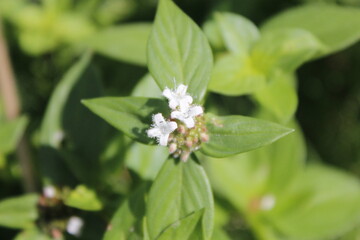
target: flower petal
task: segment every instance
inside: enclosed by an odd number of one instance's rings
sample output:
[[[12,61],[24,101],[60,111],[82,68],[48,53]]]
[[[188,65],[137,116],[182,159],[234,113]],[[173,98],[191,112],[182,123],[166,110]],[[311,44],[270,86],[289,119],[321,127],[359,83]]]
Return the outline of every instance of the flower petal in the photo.
[[[195,126],[195,122],[193,118],[189,117],[190,118],[186,118],[180,121],[183,121],[188,128],[193,128]]]
[[[163,92],[162,91],[162,95],[169,99],[173,97],[172,91],[168,88],[165,88]]]
[[[165,120],[161,113],[160,113],[153,115],[153,122],[154,122],[156,126],[158,126],[163,123],[165,122]]]
[[[170,120],[169,125],[171,132],[173,132],[176,128],[177,130],[177,126],[178,127],[176,122],[171,121]]]
[[[161,136],[161,132],[159,128],[152,128],[148,130],[147,129],[147,133],[148,137],[153,138]]]
[[[181,84],[177,87],[176,92],[176,94],[180,96],[185,96],[186,94],[187,88],[189,88],[185,85]]]
[[[190,115],[188,116],[194,117],[199,115],[203,113],[203,110],[201,106],[195,106],[190,108],[188,114]]]
[[[184,118],[184,113],[179,111],[173,111],[171,114],[171,118],[174,118],[182,121]]]
[[[169,134],[163,134],[165,135],[161,135],[159,139],[159,144],[163,146],[166,146],[168,142]]]

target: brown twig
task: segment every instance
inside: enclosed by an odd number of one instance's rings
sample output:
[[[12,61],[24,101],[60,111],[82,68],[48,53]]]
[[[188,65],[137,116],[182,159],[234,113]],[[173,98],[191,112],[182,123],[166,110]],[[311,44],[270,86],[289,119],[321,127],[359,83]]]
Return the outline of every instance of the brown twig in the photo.
[[[20,106],[15,79],[11,64],[8,50],[3,31],[2,26],[1,15],[0,18],[0,94],[3,98],[6,117],[8,120],[12,120],[18,117],[20,113]],[[30,156],[29,151],[28,144],[24,136],[19,143],[16,153],[19,160],[20,166],[22,171],[23,179],[23,184],[26,192],[34,192],[36,189],[36,184],[33,165]]]

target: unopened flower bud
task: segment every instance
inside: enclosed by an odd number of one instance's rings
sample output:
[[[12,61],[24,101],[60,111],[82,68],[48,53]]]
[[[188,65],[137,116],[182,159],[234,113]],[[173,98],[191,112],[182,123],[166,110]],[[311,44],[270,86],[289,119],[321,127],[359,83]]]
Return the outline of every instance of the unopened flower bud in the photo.
[[[185,143],[188,148],[191,148],[193,145],[193,139],[191,138],[187,138]]]
[[[200,136],[201,141],[204,142],[208,142],[209,140],[209,135],[205,133],[201,133]]]
[[[186,133],[186,129],[185,126],[181,125],[179,125],[177,130],[178,130],[179,133],[184,134]]]
[[[180,161],[186,162],[188,159],[190,155],[190,152],[188,151],[186,151],[182,153],[180,159],[182,160]]]
[[[171,143],[169,146],[169,152],[170,154],[174,153],[177,149],[177,144],[175,143]]]

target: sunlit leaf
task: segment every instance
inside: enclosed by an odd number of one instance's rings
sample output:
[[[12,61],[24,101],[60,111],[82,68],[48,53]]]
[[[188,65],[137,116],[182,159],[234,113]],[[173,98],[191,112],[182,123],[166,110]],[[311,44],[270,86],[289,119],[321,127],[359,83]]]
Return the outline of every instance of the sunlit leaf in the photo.
[[[212,65],[212,53],[207,40],[205,36],[197,25],[187,16],[170,0],[160,0],[155,22],[149,39],[148,50],[148,65],[150,72],[162,90],[166,87],[173,88],[182,83],[188,86],[188,91],[193,97],[195,102],[200,102],[204,96],[210,76]]]
[[[102,209],[102,204],[93,190],[89,189],[85,186],[84,185],[80,185],[70,192],[68,196],[64,199],[64,203],[69,206],[80,209],[90,211],[97,211]]]
[[[360,37],[360,10],[356,8],[344,7],[336,5],[317,4],[315,5],[309,5],[297,7],[281,13],[268,21],[262,26],[262,31],[273,31],[274,29],[297,28],[307,30],[320,40],[322,44],[326,46],[326,48],[316,56],[318,57],[332,53],[343,49],[358,41]]]
[[[253,118],[241,116],[235,116],[219,117],[212,115],[207,115],[207,126],[209,133],[209,142],[203,143],[202,148],[203,152],[207,155],[215,157],[225,157],[252,150],[271,143],[292,132],[293,130],[283,126],[270,122]]]
[[[9,198],[1,201],[0,204],[0,225],[11,228],[25,228],[31,226],[38,216],[37,208],[38,196],[34,194],[26,195],[18,197]]]
[[[23,134],[28,121],[26,117],[24,116],[19,118],[15,120],[7,122],[1,122],[0,125],[0,154],[7,154],[15,150],[16,146],[22,135]]]
[[[148,23],[133,23],[131,24],[127,24],[115,26],[110,27],[101,31],[97,33],[86,42],[93,50],[103,55],[119,60],[141,65],[146,65],[146,48],[152,25]]]
[[[211,188],[204,170],[199,164],[194,155],[186,162],[178,161],[170,158],[166,161],[154,182],[149,194],[147,209],[147,223],[150,239],[156,239],[162,231],[164,231],[169,225],[195,211],[204,209],[204,215],[202,219],[202,234],[205,239],[210,239],[213,227],[213,213],[214,209]]]

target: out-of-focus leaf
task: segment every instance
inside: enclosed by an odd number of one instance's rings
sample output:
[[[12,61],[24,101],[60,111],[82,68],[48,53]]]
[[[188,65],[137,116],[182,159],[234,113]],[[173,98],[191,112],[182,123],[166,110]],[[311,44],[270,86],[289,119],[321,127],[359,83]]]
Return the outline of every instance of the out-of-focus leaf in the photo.
[[[145,195],[148,188],[146,185],[143,185],[133,192],[128,199],[123,202],[114,215],[111,221],[110,225],[111,227],[107,230],[103,239],[106,240],[128,240],[143,239],[141,237],[142,219],[145,214]]]
[[[154,26],[149,39],[148,50],[148,64],[150,72],[162,90],[166,87],[173,89],[180,84],[184,84],[188,86],[188,91],[193,97],[195,102],[200,102],[204,96],[210,76],[212,67],[212,52],[205,36],[197,25],[187,16],[170,0],[160,0]]]
[[[262,28],[262,31],[273,31],[274,29],[297,28],[307,30],[320,40],[321,42],[326,48],[315,56],[318,57],[332,53],[341,50],[358,41],[360,37],[360,9],[348,7],[343,7],[335,5],[318,4],[316,5],[310,5],[302,6],[285,11],[266,22]]]
[[[25,228],[31,226],[38,216],[37,209],[38,196],[34,194],[29,194],[31,195],[26,195],[18,197],[10,198],[0,201],[0,225],[11,228]]]
[[[283,209],[276,212],[271,216],[271,220],[279,230],[289,238],[294,239],[327,239],[336,237],[348,231],[360,222],[360,183],[358,179],[338,170],[319,165],[310,165],[301,177],[297,180],[297,186],[300,187],[304,186],[310,190],[311,194],[304,203],[294,203],[292,209]]]
[[[51,238],[47,235],[46,234],[39,231],[36,226],[34,226],[24,230],[17,235],[16,236],[14,240],[51,240]]]
[[[105,142],[106,125],[102,120],[95,116],[80,103],[81,99],[86,98],[99,97],[102,93],[102,87],[98,72],[90,63],[91,55],[87,53],[67,72],[58,85],[53,93],[46,111],[44,119],[41,127],[40,138],[41,149],[40,154],[41,167],[46,178],[50,180],[55,184],[65,184],[72,185],[76,182],[74,176],[84,183],[91,186],[98,184],[100,175],[99,166],[100,155],[103,150]],[[85,163],[88,168],[83,168]]]
[[[298,103],[298,99],[296,91],[295,82],[295,78],[293,74],[278,71],[272,74],[266,87],[259,89],[252,97],[264,108],[272,113],[277,118],[278,122],[286,123],[295,113]]]
[[[201,209],[173,223],[163,231],[159,237],[156,239],[161,240],[170,240],[168,239],[177,240],[196,240],[192,236],[193,231],[197,231],[196,227],[198,223],[203,215],[204,211]],[[199,230],[201,231],[201,227]]]
[[[15,149],[18,142],[24,132],[26,126],[28,121],[26,117],[24,116],[9,122],[1,122],[0,125],[0,154],[7,154],[11,152]]]
[[[211,80],[209,84],[209,89],[210,91],[226,95],[235,96],[252,93],[266,85],[266,80],[265,76],[254,67],[253,63],[250,58],[229,54],[219,57],[214,67]]]
[[[253,118],[241,116],[234,116],[220,117],[212,115],[207,115],[207,126],[209,133],[209,141],[203,144],[201,150],[207,155],[214,157],[225,157],[252,150],[271,143],[292,132],[293,130],[288,128],[271,122]]]
[[[86,42],[92,49],[100,54],[119,60],[128,62],[140,65],[146,65],[146,48],[152,25],[148,23],[133,23],[131,24],[126,24],[117,26],[113,26],[109,28],[103,30],[97,33]]]
[[[224,42],[228,50],[238,55],[244,56],[248,54],[251,47],[257,41],[260,36],[259,32],[256,26],[251,22],[247,19],[239,15],[231,13],[221,12],[223,13],[215,13],[215,20],[221,33]]]
[[[147,180],[154,180],[164,162],[167,158],[169,154],[168,148],[164,147],[154,146],[150,146],[135,142],[128,150],[125,156],[125,162],[127,167],[137,173],[142,179]]]
[[[95,113],[104,119],[113,126],[123,132],[128,136],[133,139],[143,143],[152,143],[155,142],[146,135],[146,130],[149,129],[152,123],[152,114],[163,113],[166,118],[169,114],[169,108],[167,104],[164,100],[152,98],[130,97],[105,97],[103,98],[93,99],[87,100],[83,100],[82,103]]]
[[[310,32],[299,29],[282,29],[278,30],[274,30],[270,32],[265,32],[260,39],[254,46],[251,52],[252,59],[258,69],[265,73],[268,73],[275,69],[279,68],[289,72],[293,71],[302,64],[307,61],[323,48],[323,47],[316,38]]]
[[[150,74],[146,74],[138,83],[133,90],[131,95],[137,97],[143,97],[156,98],[161,96],[162,94],[158,86],[155,81],[151,76]]]
[[[204,209],[204,215],[202,219],[202,233],[203,239],[210,239],[213,227],[213,215],[214,207],[211,189],[207,177],[203,168],[198,163],[194,155],[186,162],[178,161],[170,158],[166,161],[154,182],[149,194],[147,209],[147,228],[149,233],[150,239],[156,239],[166,227],[178,220],[197,210]]]
[[[64,199],[64,203],[69,206],[80,209],[88,211],[97,211],[102,209],[102,204],[93,190],[89,189],[85,186],[84,185],[80,185],[70,192],[68,196]]]

